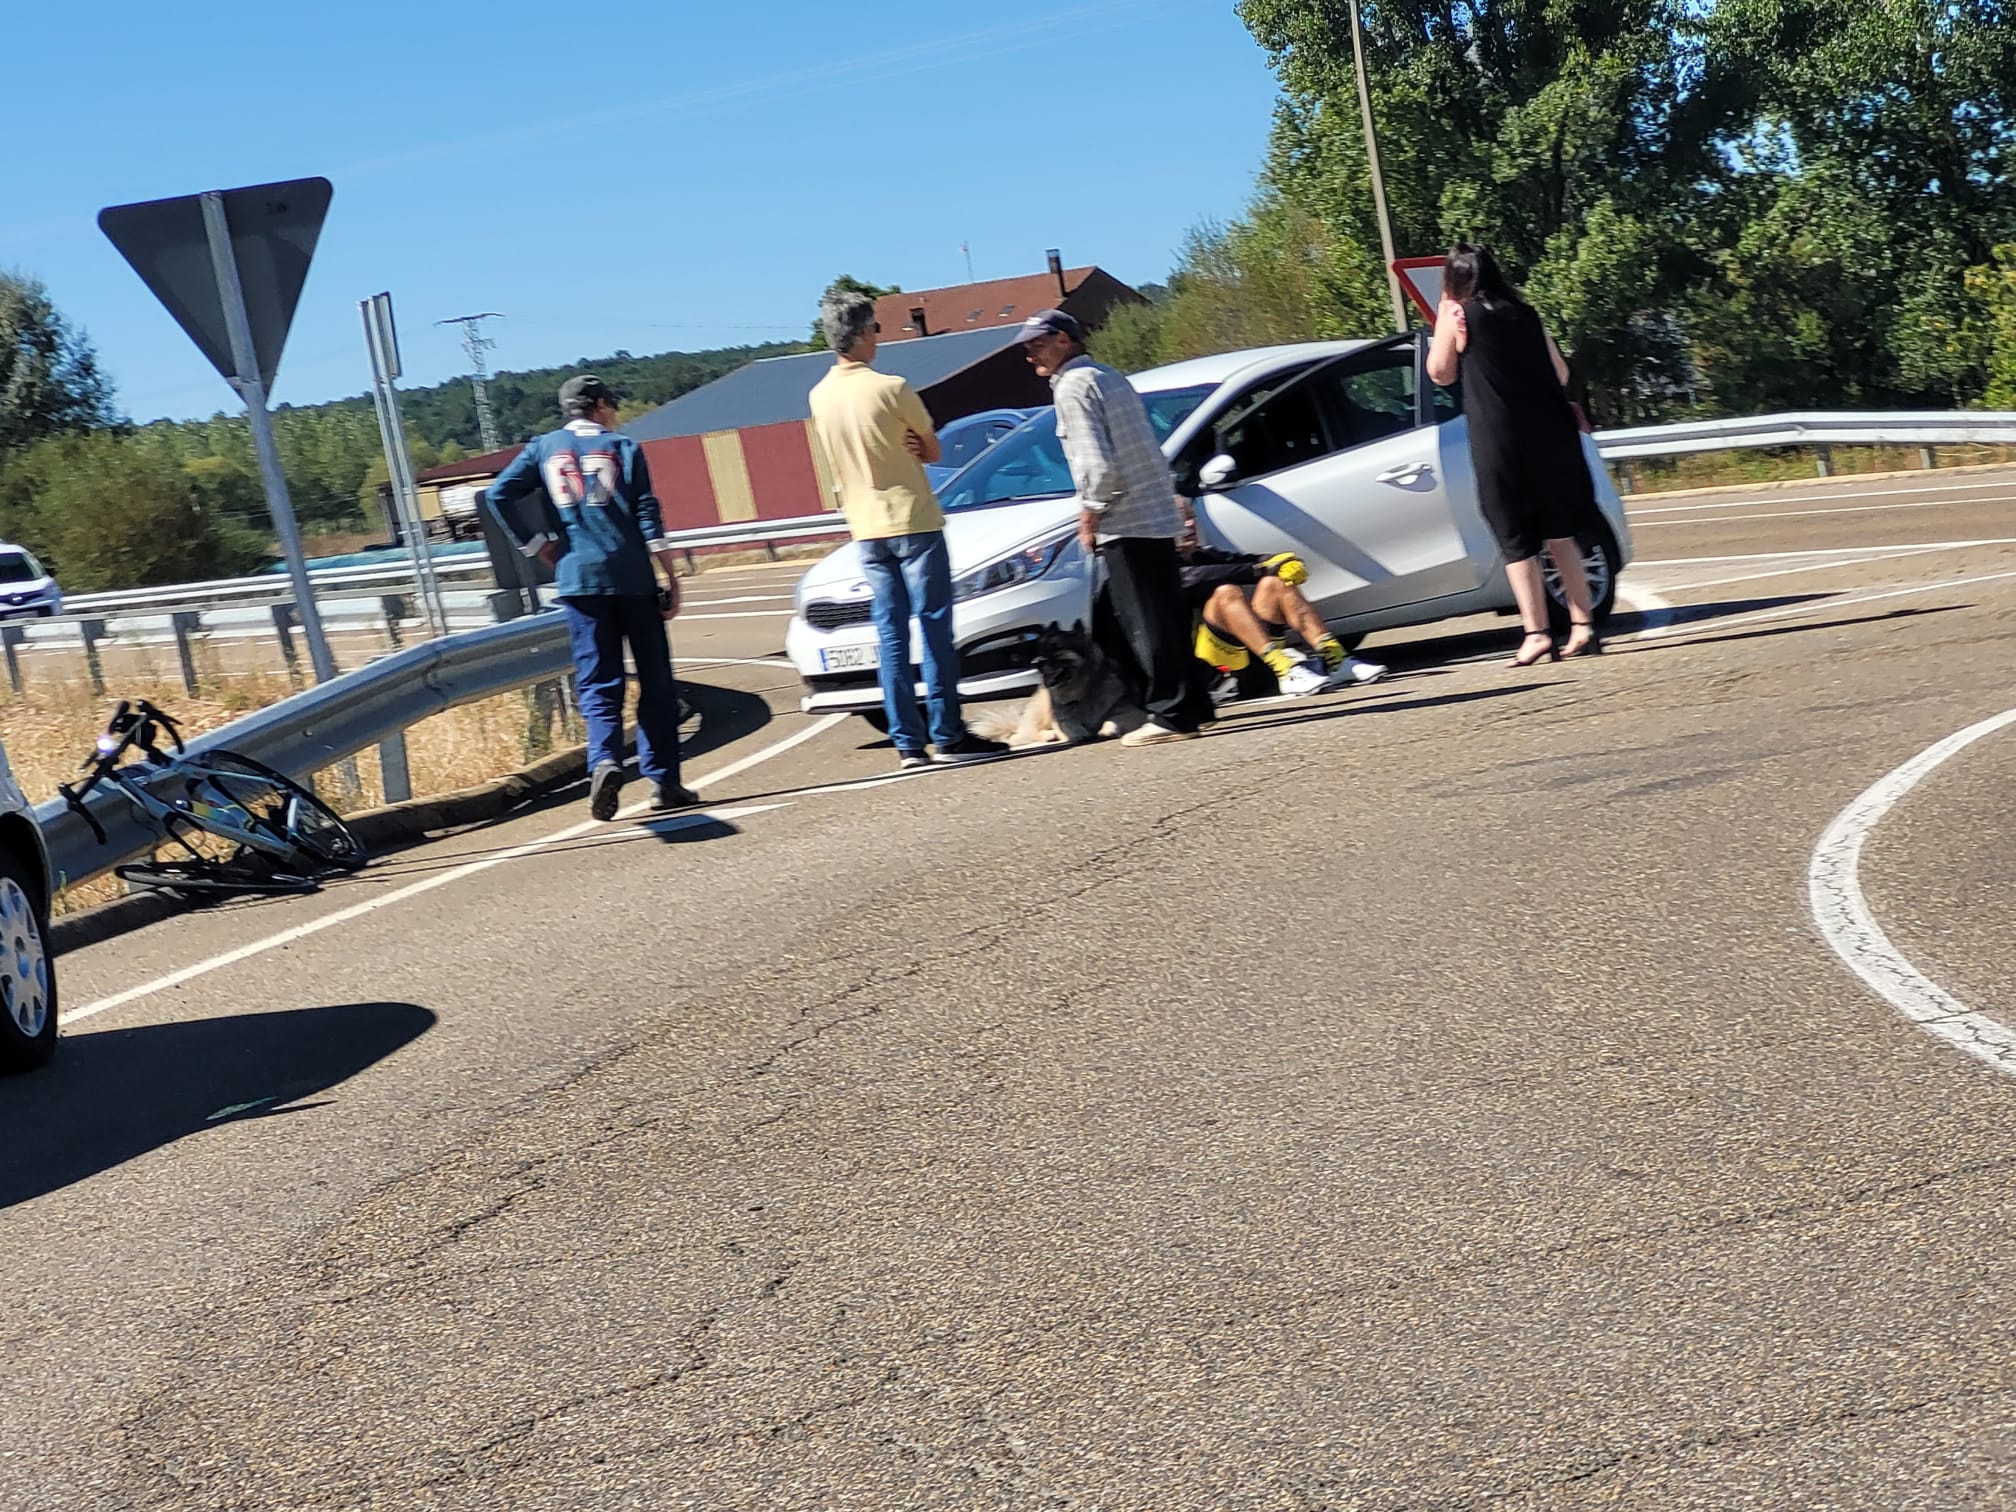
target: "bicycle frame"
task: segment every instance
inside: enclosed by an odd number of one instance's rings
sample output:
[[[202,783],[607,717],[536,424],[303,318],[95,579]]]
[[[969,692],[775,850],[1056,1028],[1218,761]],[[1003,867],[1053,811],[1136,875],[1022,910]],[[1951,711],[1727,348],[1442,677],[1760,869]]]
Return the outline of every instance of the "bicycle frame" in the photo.
[[[128,801],[163,837],[187,845],[175,831],[176,824],[186,824],[206,834],[260,854],[284,866],[294,866],[299,858],[293,845],[259,831],[238,826],[221,817],[224,811],[206,803],[204,812],[196,812],[191,805],[199,801],[193,797],[176,804],[157,796],[138,774],[144,772],[155,781],[169,776],[186,789],[206,777],[239,775],[206,767],[199,758],[179,757],[157,764],[153,762],[110,768],[103,779],[118,788]]]

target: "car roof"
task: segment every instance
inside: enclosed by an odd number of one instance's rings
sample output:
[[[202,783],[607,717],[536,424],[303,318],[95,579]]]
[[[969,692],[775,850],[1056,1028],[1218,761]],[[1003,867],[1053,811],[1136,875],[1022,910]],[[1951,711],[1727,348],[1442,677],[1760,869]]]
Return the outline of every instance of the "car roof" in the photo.
[[[1286,344],[1204,356],[1133,374],[1129,381],[1138,389],[1147,392],[1223,384],[1233,377],[1291,367],[1326,357],[1344,355],[1378,344],[1376,339],[1351,340]]]

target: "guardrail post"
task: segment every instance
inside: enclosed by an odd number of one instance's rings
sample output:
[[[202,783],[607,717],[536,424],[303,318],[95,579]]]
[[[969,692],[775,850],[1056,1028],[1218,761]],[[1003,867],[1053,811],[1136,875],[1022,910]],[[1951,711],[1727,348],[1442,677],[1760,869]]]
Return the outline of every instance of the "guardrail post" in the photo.
[[[1921,469],[1932,470],[1938,467],[1936,448],[1930,445],[1922,445],[1919,449],[1919,461]]]
[[[98,644],[106,632],[106,621],[101,618],[87,618],[79,621],[79,630],[82,638],[86,662],[94,695],[101,697],[107,692]]]
[[[385,594],[380,600],[385,619],[388,640],[393,651],[403,648],[402,624],[407,612],[407,598],[401,594]]]
[[[171,618],[182,682],[187,696],[194,698],[199,694],[199,681],[194,658],[193,636],[200,628],[200,615],[194,611],[180,611],[172,614]]]
[[[21,626],[10,624],[0,627],[0,650],[4,650],[4,656],[9,683],[14,694],[20,695],[25,691],[18,651],[25,638],[25,631]]]
[[[276,635],[289,679],[298,688],[303,685],[298,651],[293,634],[296,619],[294,606],[290,603],[275,603],[271,609]]]
[[[398,732],[382,743],[379,748],[383,796],[386,803],[404,803],[412,797],[412,792],[407,747],[404,732]]]
[[[1830,478],[1833,474],[1832,455],[1832,448],[1827,446],[1819,446],[1814,449],[1817,476]]]

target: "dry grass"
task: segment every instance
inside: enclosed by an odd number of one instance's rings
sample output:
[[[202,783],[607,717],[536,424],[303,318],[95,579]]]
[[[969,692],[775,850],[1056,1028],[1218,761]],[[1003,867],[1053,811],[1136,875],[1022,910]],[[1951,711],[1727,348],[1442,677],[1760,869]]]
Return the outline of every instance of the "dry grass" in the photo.
[[[582,739],[578,720],[527,689],[437,714],[406,732],[409,771],[415,796],[439,795],[505,775],[559,747]],[[58,783],[72,781],[107,719],[114,699],[95,697],[83,681],[32,684],[27,694],[0,703],[0,735],[15,776],[32,803],[54,798]],[[240,677],[191,699],[178,682],[119,685],[122,696],[150,699],[182,722],[186,735],[203,733],[288,696],[293,687],[283,675]],[[323,797],[341,812],[356,812],[384,802],[379,756],[374,748],[354,758],[354,782],[341,767],[321,774],[316,785]],[[105,879],[69,890],[57,903],[65,911],[118,897],[125,889],[115,879]]]
[[[1814,449],[1808,447],[1699,454],[1616,464],[1621,486],[1634,494],[1784,481],[1816,481],[1819,477]],[[1845,478],[1874,473],[1920,470],[1921,460],[1918,447],[1841,446],[1831,449],[1832,476]],[[1941,468],[2016,461],[2016,447],[1982,445],[1953,445],[1933,448]]]

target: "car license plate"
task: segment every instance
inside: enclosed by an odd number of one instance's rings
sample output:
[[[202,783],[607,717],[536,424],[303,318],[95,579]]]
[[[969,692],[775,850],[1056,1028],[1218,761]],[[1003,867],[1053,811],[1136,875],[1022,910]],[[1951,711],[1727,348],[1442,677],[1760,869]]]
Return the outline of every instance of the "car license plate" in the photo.
[[[879,663],[879,646],[872,644],[824,649],[820,653],[822,670],[829,673],[878,669]]]

